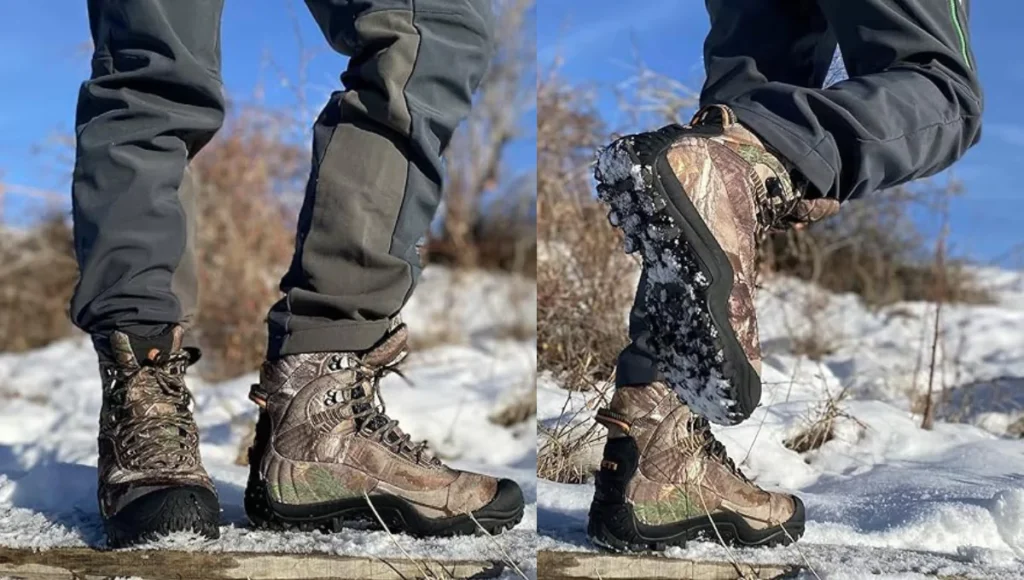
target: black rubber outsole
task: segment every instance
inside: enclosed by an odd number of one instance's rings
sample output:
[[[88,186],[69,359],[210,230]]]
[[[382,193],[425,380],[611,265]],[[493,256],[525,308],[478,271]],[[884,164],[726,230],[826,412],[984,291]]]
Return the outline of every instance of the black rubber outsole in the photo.
[[[273,502],[262,482],[250,481],[245,493],[245,509],[251,522],[256,528],[281,531],[286,530],[336,532],[349,528],[366,529],[381,529],[381,519],[391,533],[404,533],[417,537],[444,537],[476,534],[483,531],[491,535],[499,534],[516,526],[523,519],[524,503],[521,489],[514,481],[501,479],[495,498],[485,506],[473,512],[471,517],[465,514],[439,519],[426,518],[411,504],[400,497],[388,495],[371,495],[372,509],[363,497],[359,497],[314,505],[290,505]]]
[[[732,292],[734,272],[728,258],[691,202],[669,165],[665,152],[684,130],[680,127],[669,127],[661,130],[620,139],[606,149],[596,171],[599,198],[610,207],[609,221],[624,232],[627,253],[640,252],[647,275],[646,320],[650,333],[648,344],[668,385],[696,412],[715,424],[734,425],[749,417],[760,401],[761,387],[759,375],[749,362],[729,321],[728,302]]]
[[[216,495],[208,489],[198,486],[184,486],[163,489],[147,494],[131,502],[113,516],[104,520],[108,547],[117,549],[149,542],[170,534],[180,532],[192,532],[210,539],[217,539],[220,535],[219,529],[220,511]]]
[[[595,501],[591,506],[587,533],[591,543],[602,549],[618,552],[637,552],[662,551],[670,547],[686,548],[687,542],[700,540],[722,543],[731,547],[772,547],[788,545],[796,541],[803,535],[805,527],[805,508],[799,498],[794,497],[797,509],[788,521],[779,526],[762,530],[751,528],[739,515],[727,513],[692,519],[672,524],[657,526],[646,525],[636,519],[631,505],[627,503],[604,503]]]

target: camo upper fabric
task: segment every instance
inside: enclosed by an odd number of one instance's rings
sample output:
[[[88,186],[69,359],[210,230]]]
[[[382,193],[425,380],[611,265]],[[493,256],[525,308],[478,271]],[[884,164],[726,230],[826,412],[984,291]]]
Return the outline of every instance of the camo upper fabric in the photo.
[[[727,456],[721,443],[714,439],[707,421],[693,414],[665,384],[655,383],[648,386],[617,389],[608,408],[617,417],[621,418],[627,427],[609,426],[609,438],[629,436],[635,440],[639,454],[638,469],[627,487],[626,496],[639,520],[648,525],[661,525],[723,512],[730,512],[741,515],[753,529],[763,529],[780,525],[793,515],[796,506],[791,496],[764,491],[746,478]]]
[[[168,351],[152,350],[140,361],[134,351],[129,336],[121,332],[113,332],[108,339],[113,359],[100,365],[103,389],[98,441],[99,447],[98,471],[99,475],[98,497],[102,516],[109,518],[134,499],[161,488],[189,485],[201,486],[215,492],[214,487],[201,462],[198,431],[191,412],[192,397],[185,383],[185,371],[195,360],[195,355],[181,348],[183,330],[178,326],[172,330],[174,346]]]
[[[286,356],[263,364],[259,385],[253,387],[252,398],[270,414],[272,434],[259,469],[274,502],[298,505],[385,494],[401,497],[415,506],[427,518],[447,517],[475,511],[490,502],[497,493],[497,480],[487,476],[450,469],[428,451],[425,443],[414,443],[385,412],[379,392],[379,381],[405,356],[407,336],[405,326],[397,326],[379,346],[362,355],[351,353],[312,353]]]
[[[795,185],[789,169],[779,158],[767,149],[755,135],[740,125],[728,107],[715,105],[697,112],[688,128],[719,127],[721,132],[687,131],[667,150],[666,159],[687,195],[728,258],[734,273],[733,287],[729,300],[729,319],[740,343],[753,368],[760,374],[761,356],[755,308],[755,283],[757,271],[757,244],[769,230],[787,226],[795,222],[822,219],[838,211],[836,200],[802,199],[803,192]]]

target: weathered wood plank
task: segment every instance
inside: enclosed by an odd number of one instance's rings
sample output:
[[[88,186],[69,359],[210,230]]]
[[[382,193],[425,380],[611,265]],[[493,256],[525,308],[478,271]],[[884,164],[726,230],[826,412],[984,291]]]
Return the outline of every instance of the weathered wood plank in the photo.
[[[627,580],[643,579],[660,580],[722,580],[775,579],[794,577],[802,567],[794,565],[740,563],[739,568],[728,562],[701,561],[644,555],[616,555],[600,553],[539,551],[537,555],[538,580],[573,580],[580,579]]]
[[[496,578],[506,567],[502,562],[482,560],[468,561],[417,561],[401,558],[344,557],[321,554],[250,553],[232,552],[219,553],[158,550],[104,551],[82,548],[61,548],[46,550],[0,548],[0,578],[16,578],[28,580],[91,579],[131,576],[152,580],[247,579],[259,580],[296,579],[385,580],[409,578]]]

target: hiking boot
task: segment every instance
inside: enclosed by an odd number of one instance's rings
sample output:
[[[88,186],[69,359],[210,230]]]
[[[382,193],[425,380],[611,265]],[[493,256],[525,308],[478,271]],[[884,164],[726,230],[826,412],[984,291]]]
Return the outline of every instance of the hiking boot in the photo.
[[[664,384],[617,388],[608,408],[599,409],[596,420],[608,428],[608,437],[596,483],[596,491],[589,513],[588,536],[595,545],[618,551],[662,550],[670,546],[684,547],[687,541],[700,538],[738,546],[763,546],[784,545],[797,540],[804,531],[805,512],[802,502],[794,496],[765,491],[749,480],[727,456],[725,448],[712,434],[707,420],[696,415]]]
[[[696,412],[717,424],[734,425],[751,415],[761,396],[761,357],[755,309],[757,244],[768,231],[826,217],[839,210],[836,200],[803,199],[801,186],[795,186],[789,168],[752,133],[740,125],[728,107],[710,106],[699,112],[689,126],[670,125],[654,132],[624,137],[598,153],[595,175],[600,199],[610,206],[609,220],[624,231],[626,252],[641,252],[647,277],[645,301],[650,336],[647,344],[667,384]]]
[[[114,332],[107,339],[109,354],[100,356],[103,393],[98,442],[99,504],[109,547],[121,547],[151,540],[173,532],[193,531],[209,538],[219,538],[220,507],[213,484],[201,463],[198,431],[191,412],[192,397],[184,381],[185,370],[199,358],[198,350],[181,348],[182,328],[175,327],[162,337],[152,338],[131,337],[123,332]]]
[[[428,450],[426,442],[414,443],[386,413],[379,391],[379,380],[393,371],[406,353],[406,327],[397,322],[385,338],[366,353],[317,353],[290,355],[263,364],[259,384],[252,387],[250,398],[261,407],[254,443],[249,452],[250,475],[245,496],[246,512],[255,526],[264,528],[336,531],[344,527],[381,528],[382,522],[391,533],[405,532],[415,536],[445,536],[475,533],[480,529],[497,534],[516,525],[523,518],[523,495],[516,482],[448,468]]]

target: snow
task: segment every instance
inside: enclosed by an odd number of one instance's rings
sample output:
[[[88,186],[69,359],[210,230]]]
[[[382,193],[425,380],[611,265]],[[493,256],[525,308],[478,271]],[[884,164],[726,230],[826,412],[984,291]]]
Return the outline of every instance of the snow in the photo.
[[[345,555],[428,558],[504,560],[506,553],[528,576],[535,577],[536,500],[535,471],[536,457],[535,430],[530,421],[509,429],[492,424],[487,418],[517,396],[534,389],[536,339],[509,328],[535,328],[535,294],[532,281],[478,272],[456,273],[440,268],[428,269],[404,316],[414,336],[432,334],[446,323],[459,325],[465,343],[433,346],[412,354],[403,369],[412,386],[392,375],[381,383],[388,411],[414,439],[428,439],[433,449],[451,465],[514,479],[522,485],[528,506],[522,524],[500,536],[423,540],[400,535],[392,539],[382,532],[346,531],[338,534],[261,532],[248,529],[242,501],[248,468],[233,464],[241,441],[257,408],[247,399],[249,385],[258,378],[254,374],[212,385],[191,377],[189,383],[196,397],[196,418],[202,432],[201,453],[220,495],[223,510],[220,540],[211,541],[184,534],[145,546],[207,551],[318,552]],[[101,398],[95,357],[84,335],[24,354],[0,354],[0,545],[11,547],[103,546],[104,538],[96,504],[96,429]]]
[[[944,305],[933,383],[936,393],[947,387],[948,403],[939,406],[934,430],[921,430],[921,415],[913,413],[913,400],[928,387],[935,304],[903,303],[874,311],[865,307],[854,295],[836,296],[792,279],[770,279],[759,295],[760,328],[765,350],[763,403],[747,421],[735,427],[714,427],[715,432],[747,474],[764,487],[798,492],[808,508],[807,532],[800,542],[788,548],[727,550],[711,542],[693,542],[685,549],[671,549],[666,556],[759,562],[807,562],[820,578],[921,578],[930,573],[989,579],[1024,578],[1024,441],[1007,434],[1007,427],[1024,414],[1024,274],[987,269],[977,273],[999,299],[998,305]],[[592,483],[575,485],[540,480],[538,487],[538,548],[593,551],[585,536],[586,517],[593,492]],[[556,379],[543,373],[538,383],[538,422],[552,429],[559,423],[589,421],[607,393],[565,391]],[[801,455],[784,447],[782,441],[802,431],[828,398],[838,398],[843,415],[837,419],[835,437],[818,449]],[[816,336],[831,348],[817,362],[796,354],[794,337]],[[592,469],[599,460],[603,439],[582,455]]]

